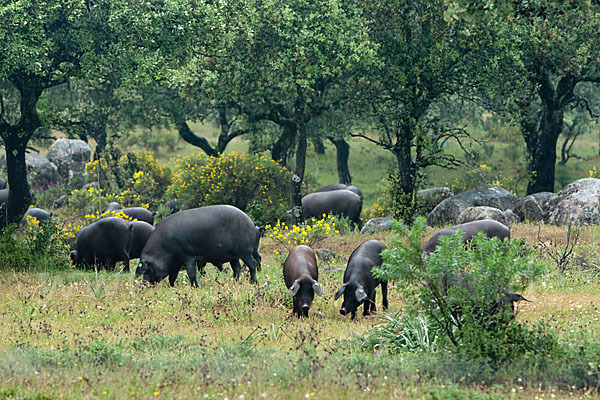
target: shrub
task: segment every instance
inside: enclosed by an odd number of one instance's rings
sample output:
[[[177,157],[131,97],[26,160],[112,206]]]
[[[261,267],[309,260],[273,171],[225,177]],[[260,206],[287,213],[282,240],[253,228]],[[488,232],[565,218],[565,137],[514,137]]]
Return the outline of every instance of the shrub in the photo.
[[[94,181],[99,182],[100,188],[104,188],[104,195],[107,199],[106,204],[111,201],[118,201],[123,207],[138,206],[155,209],[163,202],[163,198],[172,178],[172,172],[169,167],[159,165],[149,152],[130,153],[121,156],[114,151],[105,158],[89,162],[85,168],[88,175],[88,181]]]
[[[305,221],[298,225],[293,225],[289,227],[284,222],[278,221],[274,226],[266,225],[265,227],[268,233],[269,237],[278,242],[288,250],[297,245],[304,244],[310,247],[313,247],[327,237],[334,234],[340,234],[340,230],[336,226],[336,217],[324,214],[322,218],[318,220],[314,218]],[[275,250],[275,254],[280,254],[282,249]],[[346,221],[346,229],[349,230],[349,223]]]
[[[421,244],[426,226],[426,218],[418,217],[412,230],[401,224],[395,225],[400,236],[393,238],[391,247],[383,253],[384,264],[373,271],[378,278],[386,280],[398,280],[398,286],[407,302],[406,309],[408,314],[425,316],[430,325],[430,329],[440,338],[440,346],[448,346],[467,354],[496,361],[502,361],[538,348],[543,342],[546,350],[553,351],[555,341],[542,333],[531,331],[512,320],[510,307],[497,307],[506,293],[525,290],[529,283],[547,270],[547,264],[528,252],[522,240],[501,241],[497,238],[486,239],[481,232],[471,242],[469,246],[465,246],[460,232],[453,236],[441,237],[439,247],[425,259],[421,258],[422,251]]]
[[[0,269],[11,269],[16,271],[45,270],[64,268],[70,265],[69,254],[69,244],[70,236],[57,224],[56,220],[52,219],[41,225],[35,218],[27,217],[28,224],[22,233],[18,232],[15,226],[8,226],[0,236]]]
[[[216,157],[207,156],[201,153],[177,160],[173,183],[168,191],[170,197],[180,199],[189,207],[196,207],[214,204],[229,204],[235,206],[244,211],[258,224],[264,224],[276,221],[286,215],[289,205],[288,187],[290,180],[290,173],[275,162],[262,156],[247,154],[239,154],[234,152]]]

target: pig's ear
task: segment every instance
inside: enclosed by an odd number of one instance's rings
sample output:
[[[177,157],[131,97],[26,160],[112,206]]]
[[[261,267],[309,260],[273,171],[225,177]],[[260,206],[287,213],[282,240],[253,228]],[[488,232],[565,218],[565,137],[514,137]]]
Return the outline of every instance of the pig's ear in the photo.
[[[347,285],[347,283],[346,283],[342,285],[335,294],[334,299],[334,301],[338,299],[344,292]]]
[[[505,295],[505,301],[506,303],[510,302],[512,303],[520,301],[523,301],[532,302],[519,293],[516,293],[510,292]]]
[[[289,290],[292,296],[295,296],[297,293],[300,287],[300,282],[298,278],[297,280],[295,280],[291,287],[290,286]]]
[[[360,286],[356,289],[355,294],[358,302],[361,303],[367,298],[367,296],[363,287],[361,286]]]
[[[312,287],[314,291],[315,291],[317,295],[322,296],[323,292],[322,288],[315,279],[314,281],[313,279],[312,283]]]

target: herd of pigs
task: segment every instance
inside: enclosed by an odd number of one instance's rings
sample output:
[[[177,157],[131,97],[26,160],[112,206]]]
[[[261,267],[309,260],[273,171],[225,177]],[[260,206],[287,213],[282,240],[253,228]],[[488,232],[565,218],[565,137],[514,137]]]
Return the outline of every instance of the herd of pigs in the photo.
[[[264,229],[255,225],[251,218],[238,208],[228,205],[214,205],[177,211],[163,219],[157,226],[153,226],[155,214],[142,207],[123,208],[117,203],[110,203],[107,211],[125,214],[135,221],[130,222],[118,217],[109,217],[98,220],[81,229],[75,237],[75,248],[69,255],[76,266],[100,266],[113,271],[117,262],[122,261],[128,271],[130,260],[140,258],[135,274],[153,285],[168,276],[172,287],[181,268],[185,267],[191,286],[198,287],[196,272],[203,274],[206,263],[212,263],[222,272],[224,263],[230,263],[235,279],[239,278],[242,269],[240,260],[248,267],[251,282],[256,283],[256,271],[260,272],[261,257],[258,251],[260,238]],[[358,246],[349,257],[342,284],[334,298],[345,297],[340,311],[342,315],[350,314],[356,320],[356,310],[363,304],[365,317],[375,310],[375,287],[381,286],[383,309],[388,307],[387,283],[372,276],[372,268],[382,264],[381,253],[387,246],[378,240],[367,240]],[[315,293],[321,297],[323,291],[318,282],[318,269],[315,254],[309,246],[299,245],[291,249],[283,265],[284,283],[293,297],[293,313],[299,317],[307,317]],[[362,223],[359,217],[362,209],[362,193],[354,186],[337,184],[324,187],[302,198],[303,215],[307,218],[320,217],[324,214],[344,216],[360,228]],[[435,250],[441,236],[452,235],[461,229],[464,241],[468,241],[481,231],[488,237],[497,237],[502,240],[510,238],[510,229],[503,224],[492,220],[481,220],[446,228],[435,233],[423,247],[423,258]],[[514,314],[514,303],[525,299],[519,293],[507,293],[493,304],[491,309],[507,306]],[[52,214],[38,208],[32,208],[26,213],[44,223]]]

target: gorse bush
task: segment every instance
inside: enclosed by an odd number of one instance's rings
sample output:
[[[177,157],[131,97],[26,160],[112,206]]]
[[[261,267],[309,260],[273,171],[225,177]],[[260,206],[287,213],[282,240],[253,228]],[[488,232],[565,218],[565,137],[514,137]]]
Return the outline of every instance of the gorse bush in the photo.
[[[131,153],[122,156],[113,151],[107,157],[89,162],[85,168],[89,182],[99,182],[99,185],[107,199],[106,203],[113,201],[119,202],[123,207],[138,206],[155,209],[163,202],[165,193],[172,181],[172,172],[169,167],[159,165],[149,152]]]
[[[211,157],[200,153],[177,160],[173,183],[167,192],[170,197],[180,199],[189,207],[196,207],[214,204],[229,204],[237,207],[244,211],[258,224],[265,224],[276,221],[284,216],[289,208],[288,187],[290,180],[290,173],[275,162],[262,156],[232,152],[218,157]]]
[[[486,239],[481,232],[466,247],[461,233],[441,238],[438,248],[423,260],[421,243],[425,232],[426,220],[421,217],[416,219],[412,230],[401,224],[395,225],[399,235],[393,239],[390,248],[383,253],[384,264],[373,271],[379,279],[398,281],[398,287],[407,301],[405,309],[408,314],[425,316],[433,333],[439,337],[441,346],[448,346],[471,355],[501,361],[530,351],[547,339],[523,327],[513,320],[511,302],[502,302],[507,294],[523,291],[531,282],[547,270],[547,264],[527,251],[522,240],[516,240],[503,242],[496,238]],[[552,351],[554,341],[548,338],[546,349]]]
[[[336,217],[324,214],[321,219],[312,218],[303,222],[298,225],[294,225],[288,226],[285,222],[277,221],[276,225],[265,225],[269,237],[278,242],[289,251],[293,246],[304,244],[312,248],[327,237],[336,234],[340,234],[339,225]],[[349,232],[349,222],[345,221],[345,227]],[[280,254],[282,249],[274,250],[276,254]]]
[[[8,226],[0,236],[0,270],[29,271],[38,271],[65,268],[70,266],[69,251],[70,235],[52,219],[41,225],[35,218],[28,217],[24,232],[18,232],[14,226]]]

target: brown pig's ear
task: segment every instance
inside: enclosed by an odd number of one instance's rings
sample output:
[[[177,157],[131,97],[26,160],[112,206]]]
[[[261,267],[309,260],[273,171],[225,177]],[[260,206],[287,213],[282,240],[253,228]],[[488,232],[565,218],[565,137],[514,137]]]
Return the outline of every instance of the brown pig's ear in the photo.
[[[292,296],[295,296],[297,293],[300,287],[300,282],[298,278],[297,280],[295,280],[291,287],[290,286],[289,290]]]
[[[320,296],[322,296],[323,292],[322,288],[315,279],[314,281],[313,279],[312,283],[312,287],[316,294]]]
[[[361,303],[367,298],[367,296],[363,287],[361,286],[360,286],[356,289],[355,294],[356,297],[358,302]]]
[[[347,283],[346,283],[342,285],[335,294],[334,299],[334,301],[338,299],[344,292],[347,285]]]

